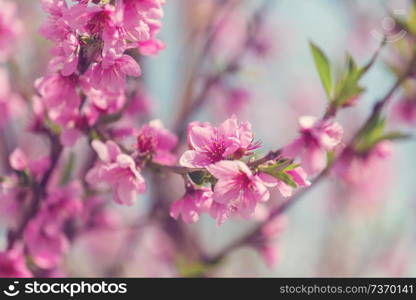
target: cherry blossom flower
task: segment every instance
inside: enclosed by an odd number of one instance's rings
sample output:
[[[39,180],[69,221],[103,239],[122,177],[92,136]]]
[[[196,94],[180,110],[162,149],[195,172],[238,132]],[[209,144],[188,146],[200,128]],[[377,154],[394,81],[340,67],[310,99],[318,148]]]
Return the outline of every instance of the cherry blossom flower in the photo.
[[[154,161],[163,164],[170,165],[174,164],[176,160],[176,156],[171,152],[177,144],[177,137],[172,133],[165,128],[160,120],[153,120],[141,128],[138,134],[137,141],[137,151],[141,157],[142,156],[151,155],[153,160]]]
[[[308,174],[312,175],[321,171],[326,167],[327,151],[333,151],[341,142],[343,134],[343,129],[338,123],[330,120],[319,121],[315,117],[309,116],[304,116],[299,119],[300,130],[301,136],[283,149],[283,156],[292,157],[300,156],[302,161],[302,166]]]
[[[23,33],[23,24],[16,16],[16,11],[17,5],[12,1],[1,0],[0,3],[1,10],[0,11],[0,61],[6,61],[12,53],[17,41]]]
[[[0,252],[0,277],[15,278],[21,278],[32,277],[31,273],[27,267],[22,245],[18,244],[20,245],[16,245],[11,249],[6,251]]]
[[[280,257],[280,245],[277,239],[280,236],[287,225],[287,218],[283,217],[278,217],[265,224],[260,231],[260,235],[256,239],[254,243],[254,247],[258,249],[259,252],[263,258],[269,268],[274,268],[278,264]]]
[[[140,1],[130,0],[122,0],[119,4],[119,8],[122,12],[123,16],[123,28],[127,39],[133,42],[137,42],[139,50],[143,55],[154,55],[156,54],[165,47],[163,43],[155,37],[161,28],[161,20],[164,14],[162,7],[165,3],[165,0],[144,0]]]
[[[69,8],[65,0],[41,0],[42,9],[48,14],[48,19],[42,25],[40,29],[40,33],[45,37],[53,41],[60,41],[64,39],[72,30],[69,24],[69,20],[67,17],[69,10]]]
[[[110,50],[101,62],[95,63],[92,64],[90,70],[84,75],[89,77],[91,85],[96,89],[112,94],[117,94],[124,90],[126,76],[133,76],[137,77],[141,75],[141,71],[140,67],[132,57],[128,55],[123,55],[118,58],[114,51]]]
[[[73,33],[69,33],[61,43],[56,46],[51,52],[54,58],[49,62],[49,69],[52,71],[60,71],[63,76],[68,76],[74,73],[77,69],[79,61],[80,45],[77,36]]]
[[[416,101],[415,99],[403,98],[398,101],[394,108],[394,117],[399,121],[409,125],[415,125],[416,123]]]
[[[180,160],[180,165],[187,167],[204,167],[231,157],[237,159],[250,154],[252,150],[258,148],[259,144],[253,144],[254,135],[252,132],[250,123],[246,122],[239,123],[235,116],[223,122],[219,127],[214,127],[209,123],[204,123],[194,122],[189,125],[188,132],[188,143],[191,150],[185,151]]]
[[[207,170],[218,179],[214,189],[213,200],[216,204],[213,208],[212,214],[220,225],[227,217],[233,215],[239,215],[245,218],[249,218],[253,217],[257,204],[268,201],[270,195],[266,186],[259,176],[253,174],[246,164],[240,161],[222,161],[208,166]]]
[[[78,78],[75,76],[70,76],[66,77],[61,75],[58,73],[54,73],[40,78],[35,82],[35,86],[40,96],[42,102],[49,112],[49,116],[52,120],[60,125],[65,125],[76,118],[79,113],[78,109],[81,102],[81,98],[77,92],[77,88]],[[65,99],[65,101],[61,100]]]
[[[82,210],[82,204],[80,200],[82,188],[79,182],[74,181],[63,187],[54,188],[50,191],[45,204],[35,218],[30,221],[25,230],[24,237],[29,252],[33,260],[39,267],[47,269],[57,267],[61,262],[63,257],[69,248],[69,242],[63,231],[63,227],[68,219],[80,214]]]
[[[0,68],[0,129],[4,128],[9,122],[17,117],[21,116],[25,110],[24,102],[22,98],[17,94],[12,92],[9,81],[9,76],[4,68]]]
[[[180,215],[185,223],[193,223],[198,221],[201,214],[205,212],[209,212],[211,207],[213,194],[210,188],[205,187],[197,188],[192,187],[187,190],[185,195],[180,199],[174,202],[171,207],[170,214],[174,219],[178,219]]]
[[[49,156],[42,156],[35,159],[29,158],[24,151],[20,148],[16,148],[9,156],[9,162],[11,167],[15,170],[19,171],[23,171],[27,170],[36,177],[42,176],[50,166],[50,160]]]
[[[21,213],[23,208],[22,200],[20,196],[21,194],[21,190],[19,186],[19,179],[17,174],[12,174],[4,177],[0,183],[0,201],[2,204],[0,207],[0,214],[2,223],[6,224],[13,228],[16,227],[19,222]]]
[[[356,183],[360,184],[363,180],[367,180],[369,173],[370,175],[375,164],[381,159],[385,159],[391,156],[393,151],[393,145],[391,141],[383,141],[378,143],[369,151],[363,154],[356,153],[353,149],[344,149],[340,158],[335,164],[333,168],[333,172],[344,180],[349,183]]]
[[[99,180],[106,182],[112,186],[114,199],[117,203],[125,205],[132,205],[138,194],[145,192],[145,182],[139,171],[139,170],[134,161],[129,155],[122,153],[117,144],[112,141],[108,141],[104,144],[102,141],[94,140],[91,145],[98,155],[101,161],[101,162],[88,172],[86,179],[91,184],[95,184]]]

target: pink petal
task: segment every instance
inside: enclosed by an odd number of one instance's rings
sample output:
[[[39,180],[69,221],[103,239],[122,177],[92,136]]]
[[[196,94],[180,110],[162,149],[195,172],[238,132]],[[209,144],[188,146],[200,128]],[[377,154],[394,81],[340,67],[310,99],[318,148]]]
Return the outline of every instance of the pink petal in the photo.
[[[28,160],[25,154],[20,148],[16,148],[10,155],[9,160],[9,162],[12,168],[19,171],[22,171],[27,168],[28,164]]]
[[[209,158],[205,153],[201,153],[193,150],[188,150],[183,153],[180,159],[180,165],[191,168],[199,168],[207,166],[211,164],[211,160]]]

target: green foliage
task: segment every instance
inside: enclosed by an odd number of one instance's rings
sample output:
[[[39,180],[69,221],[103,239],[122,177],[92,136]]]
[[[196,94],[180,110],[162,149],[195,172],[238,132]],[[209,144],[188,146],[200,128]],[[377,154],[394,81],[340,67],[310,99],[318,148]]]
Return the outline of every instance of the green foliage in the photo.
[[[259,166],[259,170],[264,173],[268,174],[282,181],[288,185],[294,188],[298,187],[297,186],[296,182],[292,179],[291,175],[287,173],[287,172],[299,167],[299,164],[297,164],[293,163],[293,160],[285,159],[280,159],[273,164],[263,165]]]
[[[331,66],[327,57],[321,49],[311,42],[310,45],[315,64],[329,101],[332,107],[336,109],[341,107],[348,106],[350,100],[362,94],[366,89],[360,85],[360,81],[365,73],[371,68],[375,60],[374,58],[367,64],[363,67],[359,67],[354,60],[351,54],[347,53],[346,58],[346,65],[341,72],[340,78],[333,83],[331,73]]]
[[[310,46],[311,50],[318,73],[326,93],[328,98],[332,97],[331,96],[332,90],[332,81],[331,68],[330,63],[327,57],[321,49],[314,44],[315,43],[310,42]]]
[[[207,272],[212,266],[210,265],[205,264],[201,262],[191,262],[184,257],[180,256],[176,258],[176,265],[180,275],[185,278],[198,277]]]
[[[386,119],[380,116],[376,116],[361,132],[355,142],[355,149],[360,153],[364,153],[369,151],[375,146],[382,141],[388,140],[392,141],[396,140],[407,139],[411,137],[410,135],[401,133],[400,131],[385,132],[386,126]]]
[[[347,52],[347,58],[346,67],[342,75],[341,79],[336,84],[334,96],[332,101],[336,108],[341,107],[347,105],[352,98],[357,97],[362,94],[366,89],[360,85],[359,82],[362,77],[368,69],[370,67],[359,68],[351,55]]]

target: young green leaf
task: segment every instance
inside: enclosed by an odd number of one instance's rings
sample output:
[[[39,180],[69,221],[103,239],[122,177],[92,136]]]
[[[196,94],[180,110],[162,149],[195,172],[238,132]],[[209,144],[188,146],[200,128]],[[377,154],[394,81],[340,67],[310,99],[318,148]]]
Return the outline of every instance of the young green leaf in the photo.
[[[329,60],[328,59],[322,50],[314,44],[315,43],[310,42],[310,46],[311,50],[317,70],[324,88],[328,98],[331,98],[332,84],[331,69]]]

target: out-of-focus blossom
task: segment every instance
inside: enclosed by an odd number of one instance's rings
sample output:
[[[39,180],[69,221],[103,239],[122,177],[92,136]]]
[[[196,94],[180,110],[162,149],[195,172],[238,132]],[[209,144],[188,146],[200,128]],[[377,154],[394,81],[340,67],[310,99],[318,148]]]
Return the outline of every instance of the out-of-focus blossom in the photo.
[[[216,99],[215,104],[215,111],[222,112],[228,116],[241,113],[248,105],[252,96],[250,91],[246,88],[238,86],[237,87],[229,86],[221,81],[213,87],[211,91],[211,96],[213,100]]]
[[[415,125],[416,123],[416,98],[408,99],[410,98],[403,98],[399,100],[395,106],[394,111],[394,117],[399,121],[409,125]]]
[[[25,241],[30,254],[35,262],[39,267],[47,269],[55,267],[61,263],[63,256],[69,249],[69,243],[62,231],[62,228],[53,222],[46,219],[48,216],[41,214],[29,223],[25,231]]]
[[[17,6],[15,2],[6,0],[1,0],[0,3],[1,10],[0,11],[0,61],[4,61],[8,59],[14,49],[17,41],[20,37],[23,32],[23,24],[16,16],[16,12]]]
[[[8,74],[4,68],[0,68],[0,129],[4,128],[12,119],[19,116],[23,113],[25,109],[23,99],[19,95],[12,92],[10,87],[9,78]]]
[[[249,169],[247,165],[240,161],[221,161],[207,167],[209,172],[218,179],[214,189],[213,200],[215,204],[211,213],[217,220],[218,224],[224,223],[225,219],[232,215],[239,215],[245,218],[249,218],[253,217],[257,204],[268,201],[270,195],[268,190],[263,181]]]
[[[246,155],[251,154],[251,151],[258,148],[259,144],[253,144],[254,135],[251,129],[251,124],[248,122],[239,123],[235,116],[223,122],[219,127],[214,127],[209,123],[204,123],[194,122],[189,125],[188,132],[188,142],[190,150],[185,152],[180,159],[180,165],[188,167],[204,167],[215,163],[225,159],[232,158],[238,159]]]
[[[299,119],[300,130],[301,136],[284,148],[283,155],[289,157],[295,157],[300,156],[302,161],[302,166],[308,174],[312,175],[321,171],[326,167],[327,151],[333,151],[341,142],[343,134],[343,129],[338,123],[330,120],[319,121],[314,117],[308,116],[304,116]]]
[[[153,120],[141,128],[138,134],[136,147],[139,155],[142,156],[151,155],[153,160],[154,161],[162,164],[171,165],[176,162],[176,156],[171,152],[177,144],[177,137],[163,126],[162,122],[159,120]]]
[[[128,265],[126,267],[126,276],[132,276],[139,277],[137,276],[152,277],[174,277],[178,276],[178,271],[175,264],[178,253],[172,240],[172,237],[167,234],[160,227],[151,225],[144,227],[140,235],[139,242],[141,246],[139,251],[135,251],[129,261]],[[146,265],[142,263],[146,261]]]
[[[25,230],[24,237],[28,250],[33,260],[37,266],[46,269],[50,269],[58,266],[61,262],[65,254],[69,248],[69,242],[63,230],[66,221],[81,213],[82,209],[82,203],[80,200],[82,190],[81,186],[78,182],[74,181],[63,187],[55,188],[51,189],[45,203],[34,219],[30,221]]]
[[[114,199],[117,203],[127,205],[132,205],[138,194],[145,192],[145,182],[139,171],[133,158],[126,154],[122,153],[117,144],[112,141],[108,141],[104,144],[102,141],[94,140],[91,145],[98,155],[101,161],[101,162],[88,172],[86,179],[91,184],[95,184],[101,180],[108,183],[112,186]]]
[[[211,189],[206,187],[197,188],[193,188],[188,189],[185,195],[180,199],[174,202],[171,207],[170,214],[174,219],[178,219],[180,215],[185,223],[193,223],[198,221],[201,214],[205,212],[209,212],[212,202],[212,196],[213,194]]]
[[[106,206],[106,203],[104,198],[97,196],[92,196],[85,199],[84,203],[84,207],[82,217],[84,224],[86,230],[116,229],[121,227],[122,221],[120,215],[115,212],[111,209]]]
[[[138,88],[129,103],[126,109],[126,115],[130,117],[136,121],[138,116],[145,116],[150,114],[152,110],[152,100],[151,96],[147,94],[145,90],[142,88]]]
[[[9,162],[12,168],[19,171],[23,171],[27,166],[28,162],[27,163],[27,158],[26,156],[20,148],[16,148],[11,154],[9,158]]]
[[[52,120],[60,125],[65,125],[72,120],[78,115],[78,110],[81,100],[77,90],[78,77],[74,76],[70,76],[66,77],[61,75],[58,73],[54,73],[40,78],[35,82],[35,86],[40,96],[40,98],[45,107],[49,110],[49,116]]]
[[[254,247],[258,249],[259,252],[263,258],[269,268],[274,268],[278,264],[280,257],[280,253],[279,244],[277,240],[278,238],[286,227],[287,223],[287,219],[284,217],[280,217],[272,220],[264,225],[260,231],[260,235],[256,239],[254,243]]]
[[[0,277],[15,278],[20,278],[33,277],[26,265],[26,261],[25,257],[23,253],[22,245],[16,245],[11,249],[6,251],[0,252]]]
[[[23,171],[26,169],[31,172],[35,176],[39,177],[50,167],[50,160],[49,156],[45,156],[35,159],[29,159],[23,150],[17,147],[10,155],[9,160],[10,166],[14,169],[19,171]]]
[[[19,182],[17,174],[12,174],[9,176],[5,176],[0,184],[0,201],[2,204],[0,207],[0,216],[4,222],[14,228],[18,223],[20,219],[20,214],[22,210],[22,201],[21,196],[24,195],[19,187]]]
[[[382,141],[375,145],[369,152],[362,154],[357,153],[352,149],[345,149],[342,154],[339,160],[334,164],[333,170],[336,175],[340,177],[344,180],[349,183],[360,183],[368,179],[368,174],[371,174],[373,167],[380,160],[385,159],[392,155],[393,145],[391,141]]]

